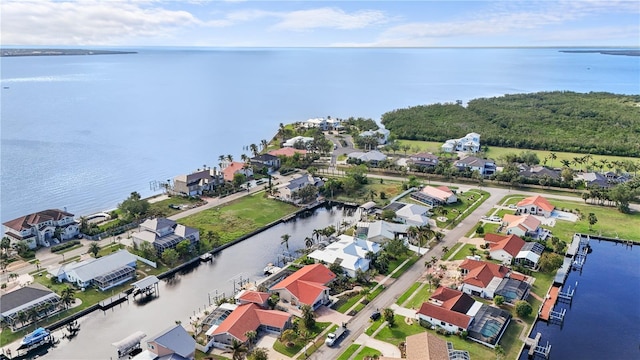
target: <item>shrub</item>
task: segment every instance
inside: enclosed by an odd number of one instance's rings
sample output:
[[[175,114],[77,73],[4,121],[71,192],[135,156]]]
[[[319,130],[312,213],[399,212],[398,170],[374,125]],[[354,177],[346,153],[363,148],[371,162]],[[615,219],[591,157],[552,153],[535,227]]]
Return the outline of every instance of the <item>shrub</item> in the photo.
[[[51,252],[55,253],[70,248],[79,244],[80,244],[80,241],[78,240],[74,240],[64,243],[51,247]]]
[[[530,304],[526,301],[521,300],[515,303],[515,310],[517,314],[520,318],[524,318],[529,316],[532,312],[532,308]]]

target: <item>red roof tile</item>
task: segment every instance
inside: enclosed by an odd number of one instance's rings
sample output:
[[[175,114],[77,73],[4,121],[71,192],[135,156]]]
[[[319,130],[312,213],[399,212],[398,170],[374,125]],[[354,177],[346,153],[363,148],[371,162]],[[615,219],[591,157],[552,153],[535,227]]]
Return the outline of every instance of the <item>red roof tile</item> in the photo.
[[[336,275],[330,271],[327,267],[321,264],[308,265],[297,271],[272,287],[271,290],[286,289],[302,303],[312,305],[323,290],[327,289],[326,284],[335,279]]]
[[[555,207],[549,203],[547,199],[539,195],[534,196],[530,197],[524,199],[519,202],[518,202],[516,206],[519,207],[533,205],[537,206],[537,207],[542,209],[545,211],[552,211],[556,208]]]
[[[441,307],[426,302],[422,304],[422,305],[418,313],[456,326],[462,328],[466,330],[470,323],[472,318],[465,314],[460,313]]]
[[[256,331],[260,325],[266,325],[282,329],[291,316],[289,313],[276,310],[263,310],[255,303],[241,305],[232,312],[229,315],[212,333],[214,335],[219,334],[228,333],[244,343],[248,340],[245,334],[249,331]]]
[[[291,147],[287,147],[279,149],[270,151],[267,153],[276,156],[285,156],[290,157],[294,155],[296,153],[298,153],[302,155],[306,154],[308,152],[306,150],[290,148]]]
[[[225,181],[232,181],[234,180],[234,176],[238,171],[243,169],[245,165],[244,163],[238,162],[231,162],[226,168],[222,170],[223,175]]]
[[[498,242],[506,238],[506,236],[497,234],[490,233],[486,233],[488,234],[485,234],[484,239],[486,242],[490,242],[493,243]]]
[[[458,267],[468,270],[468,273],[463,280],[464,283],[482,288],[486,288],[493,279],[495,277],[504,278],[509,273],[509,269],[503,266],[497,264],[467,259]]]
[[[264,292],[252,291],[244,291],[244,292],[238,299],[242,301],[254,303],[261,305],[265,303],[268,299],[270,296],[270,294]]]
[[[429,299],[433,299],[443,303],[439,306],[453,311],[466,313],[471,306],[476,302],[468,295],[460,291],[453,289],[445,287],[439,287],[432,295]]]
[[[513,257],[517,256],[518,252],[521,250],[525,243],[526,242],[517,236],[512,234],[495,243],[490,244],[490,250],[492,251],[503,250]]]
[[[48,209],[38,212],[34,213],[11,220],[4,223],[3,225],[15,230],[18,231],[29,229],[34,226],[43,222],[52,220],[53,221],[58,221],[66,217],[73,216],[73,214],[57,209]]]

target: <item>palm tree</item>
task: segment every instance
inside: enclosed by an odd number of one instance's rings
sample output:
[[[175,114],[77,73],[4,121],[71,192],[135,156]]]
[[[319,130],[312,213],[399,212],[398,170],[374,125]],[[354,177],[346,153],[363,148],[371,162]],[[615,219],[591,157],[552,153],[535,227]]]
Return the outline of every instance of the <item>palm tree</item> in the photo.
[[[35,266],[36,264],[37,270],[40,270],[40,265],[41,263],[39,259],[36,259],[34,262]]]
[[[89,252],[93,254],[94,257],[98,257],[97,256],[100,250],[100,247],[97,242],[93,242],[90,244],[89,251]]]
[[[289,245],[290,235],[288,234],[283,234],[281,237],[281,246],[283,243],[286,247],[288,253],[289,251]]]
[[[383,316],[384,318],[387,322],[390,327],[394,327],[393,326],[395,322],[394,316],[395,314],[392,308],[385,308],[383,311]]]
[[[37,325],[37,320],[39,319],[39,315],[38,310],[36,307],[32,307],[27,310],[27,316],[29,321]]]
[[[433,282],[435,278],[435,276],[431,273],[427,273],[427,275],[425,277],[428,282],[429,286],[429,291],[431,291],[431,287]]]
[[[74,302],[75,300],[75,291],[76,290],[71,287],[67,286],[62,290],[61,295],[61,300],[64,305],[68,308],[70,304]]]
[[[316,241],[318,241],[323,234],[323,229],[314,229],[312,235],[312,236],[316,237]]]
[[[551,152],[549,156],[550,156],[551,160],[552,160],[551,165],[553,168],[553,161],[557,159],[557,154],[555,152]]]
[[[257,145],[252,143],[249,147],[251,152],[252,152],[254,157],[258,155],[259,152],[258,147]]]
[[[248,331],[243,334],[247,337],[249,345],[249,349],[252,347],[254,342],[257,337],[257,332],[253,330],[249,331]]]
[[[311,306],[305,304],[300,307],[302,318],[306,329],[310,329],[314,327],[315,325],[315,314]]]
[[[268,143],[266,139],[262,139],[260,143],[262,150],[263,151],[265,151],[267,149],[268,145]]]
[[[446,254],[449,250],[450,249],[446,246],[443,246],[442,249],[443,254]]]
[[[231,154],[227,154],[229,155],[226,155],[226,159],[229,163],[233,162],[233,156]]]
[[[230,348],[225,352],[228,352],[232,354],[232,359],[235,360],[243,360],[248,352],[248,350],[247,346],[243,343],[235,339],[233,339]]]
[[[310,237],[305,237],[305,245],[307,248],[311,248],[312,247],[314,243],[312,238]]]
[[[304,345],[304,353],[306,357],[307,355],[307,347],[308,343],[315,339],[315,338],[314,334],[307,330],[303,330],[298,333],[299,338],[303,341]]]

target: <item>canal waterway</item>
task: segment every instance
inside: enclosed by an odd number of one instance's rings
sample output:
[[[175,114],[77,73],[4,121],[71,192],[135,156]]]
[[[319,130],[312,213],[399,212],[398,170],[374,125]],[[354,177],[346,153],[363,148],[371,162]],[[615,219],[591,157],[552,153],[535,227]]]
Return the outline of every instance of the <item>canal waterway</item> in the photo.
[[[264,278],[263,270],[267,263],[271,262],[275,263],[287,250],[281,243],[281,235],[290,234],[289,247],[290,252],[303,248],[305,237],[311,237],[314,229],[324,228],[331,225],[336,227],[344,221],[352,222],[359,218],[357,211],[335,207],[328,208],[320,207],[306,217],[302,217],[279,224],[218,253],[212,263],[204,263],[185,274],[177,274],[173,279],[160,281],[158,297],[145,304],[139,304],[132,299],[106,311],[97,311],[80,319],[81,330],[76,337],[69,341],[63,339],[58,346],[44,356],[48,359],[117,359],[116,350],[111,344],[139,330],[151,336],[180,321],[187,330],[193,331],[188,322],[190,316],[207,306],[210,298],[223,293],[228,297],[232,294],[235,282],[248,279],[252,282]],[[59,332],[56,337],[62,338]]]
[[[551,346],[550,359],[640,359],[639,337],[640,331],[640,247],[636,245],[632,247],[609,241],[597,241],[591,240],[590,244],[593,250],[588,256],[582,272],[572,271],[564,285],[574,288],[577,282],[577,289],[571,304],[558,303],[553,310],[567,309],[563,326],[548,324],[541,321],[537,322],[531,334],[533,338],[538,331],[543,335],[540,345],[546,345],[548,341]],[[526,353],[520,356],[521,360],[527,359]]]

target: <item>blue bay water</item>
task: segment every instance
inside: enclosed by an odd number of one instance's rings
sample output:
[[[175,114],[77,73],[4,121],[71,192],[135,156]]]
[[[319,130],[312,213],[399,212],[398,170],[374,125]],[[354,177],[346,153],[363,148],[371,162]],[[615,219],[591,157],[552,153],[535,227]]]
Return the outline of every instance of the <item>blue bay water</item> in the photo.
[[[562,53],[557,49],[291,49],[157,50],[141,49],[137,54],[113,55],[1,58],[1,218],[3,222],[24,214],[48,208],[64,208],[78,215],[113,208],[133,191],[151,196],[150,181],[162,181],[206,165],[217,166],[219,155],[230,154],[239,159],[244,146],[272,138],[279,124],[305,120],[312,117],[368,117],[378,120],[384,112],[410,106],[527,92],[565,90],[581,92],[600,91],[627,94],[640,94],[640,57]]]

